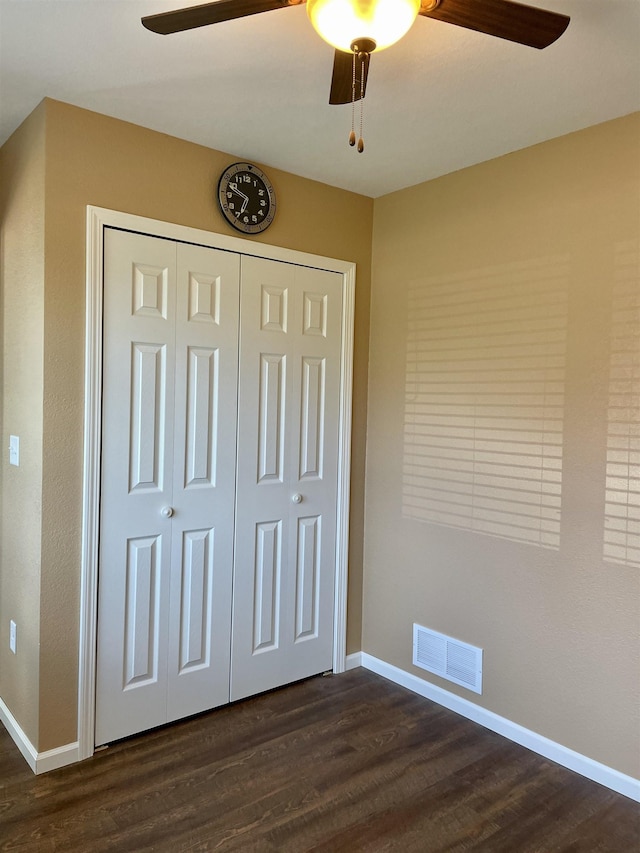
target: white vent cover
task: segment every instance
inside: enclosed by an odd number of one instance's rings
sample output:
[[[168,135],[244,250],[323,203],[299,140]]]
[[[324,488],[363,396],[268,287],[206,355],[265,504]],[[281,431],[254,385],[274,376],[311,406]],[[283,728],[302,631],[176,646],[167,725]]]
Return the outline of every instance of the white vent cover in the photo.
[[[462,642],[414,623],[413,630],[413,664],[480,694],[482,693],[482,649]]]

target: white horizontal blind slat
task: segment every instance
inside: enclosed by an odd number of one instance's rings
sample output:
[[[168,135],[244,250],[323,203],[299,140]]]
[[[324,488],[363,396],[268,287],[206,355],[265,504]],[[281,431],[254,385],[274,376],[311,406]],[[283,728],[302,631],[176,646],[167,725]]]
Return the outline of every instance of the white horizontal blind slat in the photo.
[[[453,276],[432,277],[415,282],[409,289],[406,365],[403,482],[403,512],[406,517],[553,548],[559,548],[568,261],[564,256],[501,266]]]

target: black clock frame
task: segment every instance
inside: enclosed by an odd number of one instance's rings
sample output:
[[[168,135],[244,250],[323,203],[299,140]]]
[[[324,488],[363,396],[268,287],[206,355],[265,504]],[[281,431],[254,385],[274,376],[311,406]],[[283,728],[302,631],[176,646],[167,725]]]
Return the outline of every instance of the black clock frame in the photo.
[[[221,174],[218,184],[217,196],[220,209],[227,222],[235,229],[245,234],[254,234],[262,232],[272,224],[276,211],[276,200],[275,191],[269,179],[261,169],[249,162],[236,162],[227,167]],[[240,202],[240,209],[236,210],[235,204]]]

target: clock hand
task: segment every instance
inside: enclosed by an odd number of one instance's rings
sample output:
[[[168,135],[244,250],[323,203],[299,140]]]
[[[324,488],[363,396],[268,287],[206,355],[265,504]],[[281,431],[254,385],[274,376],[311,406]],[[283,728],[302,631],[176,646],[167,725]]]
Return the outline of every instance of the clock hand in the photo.
[[[240,212],[241,215],[245,210],[247,206],[249,201],[249,197],[247,196],[238,189],[233,187],[233,191],[238,195],[243,198],[243,203]]]
[[[242,192],[238,189],[237,184],[231,183],[229,185],[230,190],[238,195],[244,199],[245,207],[247,203],[248,205],[249,198]],[[243,209],[244,211],[244,206]]]

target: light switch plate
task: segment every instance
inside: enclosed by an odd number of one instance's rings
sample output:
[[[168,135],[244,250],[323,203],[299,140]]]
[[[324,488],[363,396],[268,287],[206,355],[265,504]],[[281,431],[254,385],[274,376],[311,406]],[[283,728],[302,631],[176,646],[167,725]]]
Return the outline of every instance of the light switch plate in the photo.
[[[19,437],[11,434],[10,438],[9,453],[9,463],[12,465],[19,466]]]

